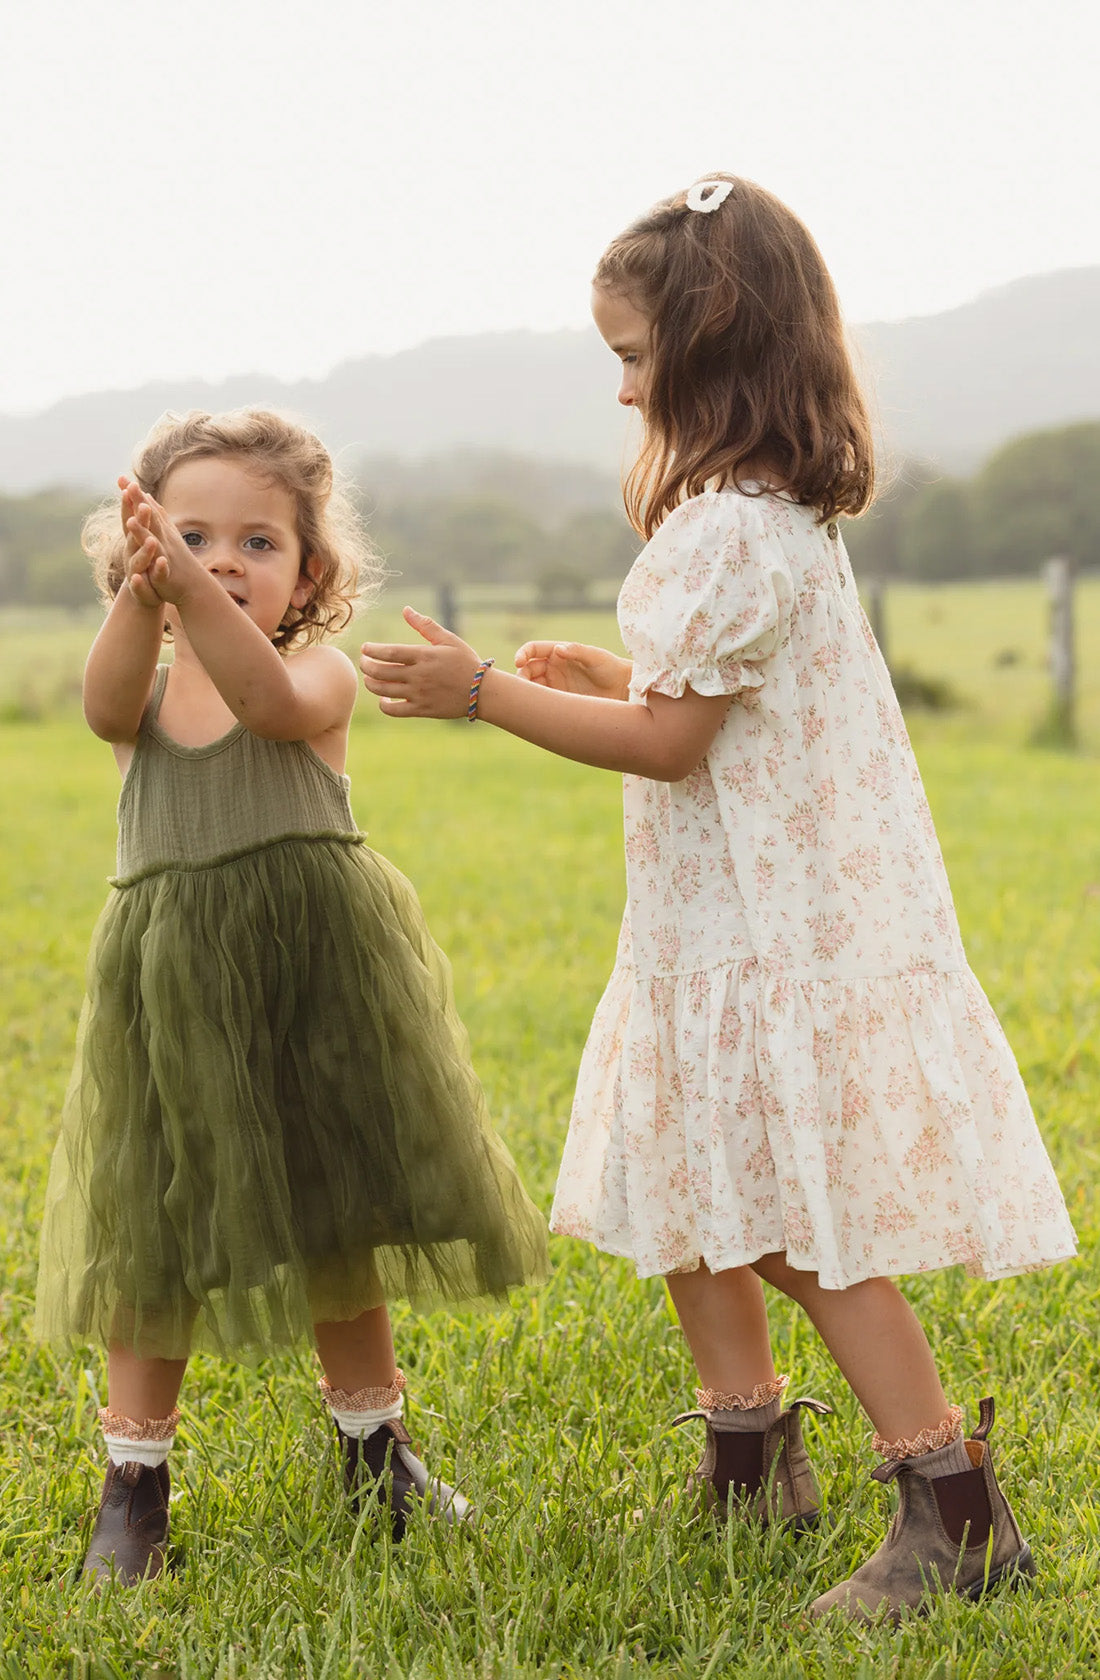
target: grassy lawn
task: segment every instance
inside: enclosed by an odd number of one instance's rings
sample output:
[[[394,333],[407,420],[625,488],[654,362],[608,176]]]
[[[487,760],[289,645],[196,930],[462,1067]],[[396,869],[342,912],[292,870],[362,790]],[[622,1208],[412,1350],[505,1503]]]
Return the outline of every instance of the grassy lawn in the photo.
[[[88,938],[112,867],[117,779],[109,751],[86,734],[72,702],[72,678],[91,628],[0,623],[3,764],[0,1036],[2,1395],[8,1426],[0,1440],[0,1676],[253,1677],[678,1677],[1025,1680],[1093,1676],[1100,1647],[1100,1567],[1097,1183],[1100,1130],[1100,585],[1082,590],[1083,752],[1069,756],[1023,746],[1044,701],[1041,598],[1035,585],[896,592],[889,606],[894,657],[950,679],[968,703],[960,712],[910,719],[973,963],[1012,1039],[1082,1242],[1082,1259],[1046,1273],[989,1287],[947,1270],[904,1286],[932,1333],[950,1394],[975,1412],[981,1394],[997,1395],[996,1462],[1041,1570],[1033,1591],[939,1605],[927,1620],[893,1631],[810,1626],[804,1608],[878,1543],[893,1498],[870,1480],[869,1431],[809,1325],[784,1301],[771,1303],[778,1361],[794,1386],[836,1408],[808,1432],[829,1515],[818,1534],[797,1539],[700,1525],[681,1489],[700,1443],[669,1420],[691,1403],[692,1369],[660,1287],[581,1244],[555,1239],[550,1284],[490,1313],[394,1314],[400,1359],[409,1376],[409,1422],[425,1457],[471,1492],[482,1518],[461,1535],[419,1520],[399,1550],[343,1513],[310,1356],[277,1358],[257,1371],[196,1359],[183,1395],[184,1421],[173,1456],[173,1522],[183,1566],[163,1583],[93,1599],[74,1583],[102,1473],[94,1412],[105,1378],[99,1351],[60,1361],[28,1340],[37,1230],[48,1157],[68,1071]],[[363,705],[354,730],[350,767],[356,813],[374,845],[410,874],[455,968],[457,992],[495,1115],[534,1195],[548,1209],[580,1046],[612,957],[623,890],[617,780],[543,757],[487,728],[386,723]],[[516,612],[470,622],[478,645],[503,654],[541,626]],[[607,624],[567,618],[566,634],[607,639]]]

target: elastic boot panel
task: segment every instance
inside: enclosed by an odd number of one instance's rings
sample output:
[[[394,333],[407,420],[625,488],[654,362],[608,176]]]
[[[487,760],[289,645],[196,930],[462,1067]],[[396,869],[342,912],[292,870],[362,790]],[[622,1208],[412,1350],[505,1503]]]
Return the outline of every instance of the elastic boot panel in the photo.
[[[714,1431],[715,1463],[711,1478],[715,1495],[721,1504],[749,1499],[759,1492],[763,1477],[763,1432],[720,1432]]]

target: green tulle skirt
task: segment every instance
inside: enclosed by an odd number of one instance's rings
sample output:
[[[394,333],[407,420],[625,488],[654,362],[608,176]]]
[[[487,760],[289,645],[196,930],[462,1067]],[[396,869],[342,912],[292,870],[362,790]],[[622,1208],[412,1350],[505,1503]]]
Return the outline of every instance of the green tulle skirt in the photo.
[[[205,867],[168,868],[123,885],[113,893],[94,935],[77,1055],[46,1197],[36,1327],[41,1338],[62,1344],[119,1341],[142,1357],[181,1357],[200,1347],[247,1358],[308,1338],[313,1322],[348,1319],[395,1297],[421,1305],[491,1296],[546,1275],[546,1232],[489,1120],[452,998],[448,964],[428,934],[416,897],[401,874],[367,847],[344,839],[294,838]]]

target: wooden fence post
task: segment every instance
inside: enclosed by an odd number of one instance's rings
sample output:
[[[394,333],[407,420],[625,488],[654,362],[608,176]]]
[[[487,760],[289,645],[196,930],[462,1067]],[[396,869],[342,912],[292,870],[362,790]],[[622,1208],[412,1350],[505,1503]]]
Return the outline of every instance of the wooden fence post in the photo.
[[[885,587],[882,577],[876,573],[864,578],[864,586],[867,604],[867,616],[878,647],[889,669],[885,612]]]
[[[438,623],[455,634],[459,634],[458,623],[458,608],[454,588],[450,582],[444,581],[438,585],[436,611],[435,615]]]
[[[1076,744],[1076,673],[1074,619],[1074,561],[1068,557],[1058,556],[1047,559],[1043,569],[1049,596],[1049,660],[1053,691],[1047,737],[1053,744],[1069,746]]]

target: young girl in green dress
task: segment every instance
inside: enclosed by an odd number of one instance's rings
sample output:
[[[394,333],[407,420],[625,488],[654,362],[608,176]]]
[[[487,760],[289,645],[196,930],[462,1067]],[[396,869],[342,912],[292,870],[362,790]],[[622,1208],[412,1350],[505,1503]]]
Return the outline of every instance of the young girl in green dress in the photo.
[[[107,1344],[109,1403],[100,1414],[110,1461],[85,1572],[135,1581],[163,1569],[168,1538],[168,1453],[179,1417],[176,1404],[189,1353],[198,1347],[249,1359],[313,1336],[324,1374],[320,1386],[342,1441],[346,1486],[384,1499],[397,1537],[418,1497],[456,1521],[467,1509],[460,1495],[429,1475],[410,1449],[386,1303],[494,1296],[545,1273],[546,1230],[491,1127],[451,995],[449,971],[404,877],[364,845],[351,815],[344,761],[357,677],[347,657],[322,639],[347,621],[371,559],[351,505],[319,440],[275,414],[167,416],[143,445],[117,504],[91,517],[84,536],[111,607],[86,664],[83,705],[90,728],[113,747],[121,773],[118,873],[93,941],[75,1066],[48,1188],[38,1298],[38,1333],[50,1342]],[[171,666],[158,663],[166,632],[174,645]]]

